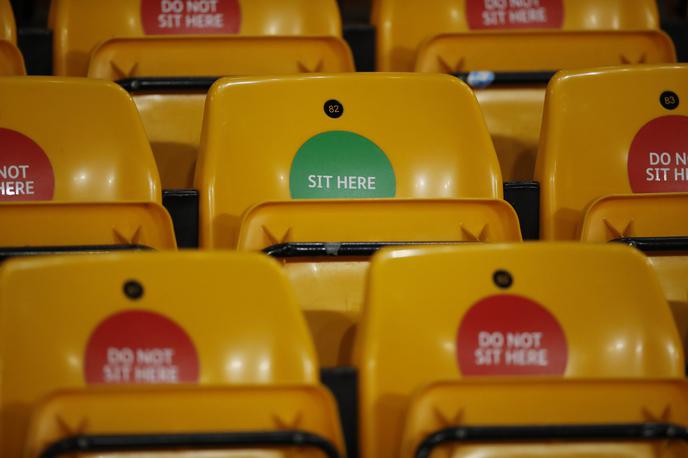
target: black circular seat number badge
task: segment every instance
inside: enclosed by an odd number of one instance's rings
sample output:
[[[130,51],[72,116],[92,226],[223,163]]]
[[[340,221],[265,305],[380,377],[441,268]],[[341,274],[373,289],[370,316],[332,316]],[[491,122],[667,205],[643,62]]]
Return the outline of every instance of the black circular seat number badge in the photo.
[[[324,106],[324,110],[325,114],[331,118],[337,119],[343,115],[344,109],[343,105],[339,101],[332,99],[325,102]]]
[[[668,110],[672,110],[676,109],[679,105],[679,98],[677,94],[671,91],[664,91],[660,96],[660,103],[664,108]]]

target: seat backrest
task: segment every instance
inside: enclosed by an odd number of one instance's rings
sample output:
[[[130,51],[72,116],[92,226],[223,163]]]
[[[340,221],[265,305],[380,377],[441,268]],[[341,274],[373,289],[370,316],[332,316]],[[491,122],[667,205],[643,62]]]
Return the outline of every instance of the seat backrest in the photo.
[[[0,77],[9,76],[18,76],[25,75],[26,71],[25,70],[23,56],[17,47],[9,41],[0,39]]]
[[[140,253],[96,256],[49,257],[8,261],[0,269],[0,360],[3,369],[0,384],[0,440],[2,456],[19,456],[17,448],[24,438],[29,414],[38,400],[55,391],[104,384],[165,384],[176,383],[210,385],[315,385],[318,379],[318,370],[312,343],[291,290],[277,263],[263,256],[252,254],[188,253]]]
[[[371,262],[366,299],[362,314],[354,355],[359,365],[359,394],[361,417],[361,440],[365,457],[391,458],[399,454],[390,444],[399,444],[404,412],[412,392],[434,382],[473,377],[633,378],[680,378],[684,370],[683,352],[676,327],[658,281],[643,255],[628,247],[593,244],[540,244],[513,245],[488,244],[446,248],[398,250],[379,255]]]
[[[446,75],[347,74],[328,75],[223,79],[216,83],[208,94],[195,184],[201,193],[201,246],[227,249],[235,245],[241,216],[252,205],[274,200],[345,198],[502,198],[502,184],[497,158],[474,96],[468,87],[457,79]]]
[[[86,75],[90,53],[100,42],[119,37],[134,37],[146,35],[215,34],[274,35],[341,36],[341,22],[336,0],[254,0],[247,2],[236,0],[190,0],[104,0],[96,2],[89,0],[60,0],[54,11],[54,62],[56,75]]]
[[[573,30],[642,30],[659,28],[659,17],[655,0],[610,0],[603,2],[595,0],[541,0],[536,2],[499,0],[437,0],[419,9],[415,0],[380,0],[376,12],[377,38],[377,69],[381,71],[408,71],[413,69],[417,51],[422,42],[438,34],[507,29],[542,30],[554,29]]]
[[[0,78],[0,198],[0,202],[33,200],[71,202],[161,202],[161,192],[158,174],[152,153],[133,101],[125,91],[113,83],[81,79],[66,79],[47,77]]]
[[[552,240],[578,239],[586,210],[596,199],[615,194],[688,192],[688,103],[688,65],[638,66],[559,72],[552,80],[547,90],[542,131],[535,172],[536,178],[541,184],[541,237]],[[617,232],[623,233],[626,228],[620,227]]]
[[[0,0],[0,40],[5,40],[11,42],[12,44],[16,44],[16,27],[12,7],[9,0]]]
[[[478,455],[487,458],[512,458],[543,455],[554,458],[587,457],[606,458],[651,456],[660,448],[665,456],[684,456],[688,450],[688,445],[680,434],[672,434],[688,426],[688,382],[679,379],[671,380],[534,380],[520,380],[439,382],[415,394],[407,413],[400,458],[411,458],[422,443],[426,453],[458,453],[462,456]],[[445,442],[429,440],[434,436],[449,439]],[[618,440],[623,430],[628,440]]]

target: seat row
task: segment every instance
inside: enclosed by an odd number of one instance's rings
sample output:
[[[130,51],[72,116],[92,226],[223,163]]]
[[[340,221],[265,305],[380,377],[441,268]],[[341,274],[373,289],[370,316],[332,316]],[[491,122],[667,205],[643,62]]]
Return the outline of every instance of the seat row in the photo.
[[[510,457],[529,456],[644,457],[661,448],[663,456],[684,456],[688,434],[688,387],[683,376],[684,354],[671,314],[655,275],[644,256],[625,246],[538,243],[531,244],[391,249],[375,256],[368,276],[366,301],[356,342],[361,457],[425,457],[442,453]],[[0,450],[5,457],[52,457],[75,453],[120,456],[124,453],[185,451],[185,456],[207,456],[208,450],[230,448],[249,456],[346,456],[335,403],[318,380],[318,362],[294,293],[278,263],[257,254],[188,252],[61,256],[9,260],[0,269]]]
[[[449,76],[381,73],[301,77],[227,78],[214,84],[206,105],[201,151],[196,173],[200,213],[200,248],[265,252],[281,260],[295,285],[301,307],[313,312],[311,324],[324,365],[346,364],[351,350],[341,345],[358,315],[363,298],[363,280],[368,257],[382,246],[408,244],[520,241],[519,221],[512,207],[504,200],[499,166],[475,97],[466,85]],[[545,240],[617,241],[632,244],[649,253],[679,318],[685,315],[686,245],[686,126],[686,66],[627,67],[561,73],[550,83],[538,169],[541,186],[541,228]],[[95,80],[21,77],[0,79],[0,117],[2,226],[0,245],[5,256],[66,250],[99,251],[118,249],[174,249],[176,245],[170,216],[161,204],[162,192],[154,160],[134,104],[128,94],[116,85]],[[340,331],[333,332],[334,316]]]
[[[55,75],[87,76],[118,81],[134,93],[166,188],[191,188],[193,184],[189,170],[193,169],[199,147],[203,102],[209,85],[219,76],[354,71],[350,49],[342,39],[340,17],[335,0],[260,1],[241,6],[234,0],[169,0],[110,0],[94,3],[89,0],[60,0],[52,3]],[[515,2],[475,0],[441,0],[425,7],[420,14],[413,0],[382,0],[375,5],[374,21],[378,32],[378,70],[451,73],[474,85],[496,147],[505,181],[533,180],[546,81],[557,70],[641,63],[672,63],[677,59],[671,39],[660,30],[655,0]],[[23,67],[17,59],[11,69]]]

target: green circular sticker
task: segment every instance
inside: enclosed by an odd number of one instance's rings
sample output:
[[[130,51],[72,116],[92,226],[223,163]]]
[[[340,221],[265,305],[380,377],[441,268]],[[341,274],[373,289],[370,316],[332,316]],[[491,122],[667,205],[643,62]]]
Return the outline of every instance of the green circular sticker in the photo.
[[[361,135],[346,131],[331,131],[318,134],[306,141],[296,154],[292,163],[290,177],[290,192],[292,198],[379,198],[394,197],[396,192],[396,180],[393,168],[385,153],[374,143]]]

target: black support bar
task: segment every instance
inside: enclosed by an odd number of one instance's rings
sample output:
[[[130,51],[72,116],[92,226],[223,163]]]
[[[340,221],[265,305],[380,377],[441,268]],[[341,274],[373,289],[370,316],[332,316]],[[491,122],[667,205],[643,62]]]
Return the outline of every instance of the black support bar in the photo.
[[[220,77],[216,76],[210,76],[206,77],[149,77],[129,78],[118,80],[117,83],[126,90],[131,93],[142,92],[167,92],[190,91],[207,92],[210,88]]]
[[[453,241],[416,241],[414,242],[295,242],[273,245],[262,250],[266,254],[273,257],[278,258],[321,257],[367,257],[371,256],[381,249],[387,247],[391,247],[453,245],[461,244],[467,242]]]
[[[670,237],[628,237],[611,240],[610,242],[627,244],[645,253],[660,252],[681,252],[688,251],[688,236],[674,236]]]
[[[149,434],[127,435],[88,435],[76,436],[64,439],[49,446],[41,453],[40,458],[55,458],[65,454],[76,453],[90,453],[140,451],[160,451],[174,449],[213,449],[271,447],[286,446],[315,448],[321,451],[329,458],[339,458],[340,456],[335,446],[323,437],[303,431],[270,431],[268,432],[205,433],[183,434]]]
[[[518,85],[547,85],[556,72],[550,71],[511,72],[503,72],[481,71],[465,72],[453,73],[453,75],[470,85],[473,88],[480,89],[495,86]]]
[[[436,447],[450,443],[464,443],[487,442],[499,443],[505,442],[562,441],[576,442],[603,441],[623,441],[688,440],[688,432],[685,427],[671,424],[655,423],[639,424],[558,425],[508,426],[480,426],[449,428],[437,431],[428,436],[416,449],[415,458],[428,458]]]
[[[13,257],[35,256],[48,255],[55,255],[72,253],[89,254],[93,254],[123,251],[135,251],[150,250],[153,248],[143,245],[85,245],[83,246],[38,246],[16,247],[0,247],[0,262]]]

